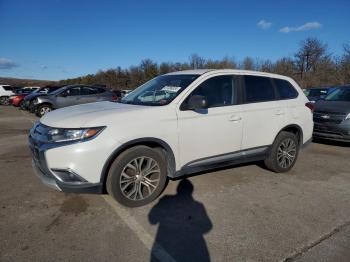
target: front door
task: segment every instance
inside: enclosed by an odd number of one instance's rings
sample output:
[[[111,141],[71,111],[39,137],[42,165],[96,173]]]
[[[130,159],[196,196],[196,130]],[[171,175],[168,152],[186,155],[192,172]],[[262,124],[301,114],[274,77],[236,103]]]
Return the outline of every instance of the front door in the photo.
[[[75,86],[68,89],[67,89],[58,95],[56,101],[57,107],[60,108],[77,104],[77,100],[80,96],[80,88],[79,86]]]
[[[181,166],[190,165],[195,162],[206,164],[214,160],[220,161],[220,156],[223,160],[227,154],[241,150],[242,129],[241,106],[237,104],[237,99],[238,85],[236,84],[235,77],[230,75],[222,75],[220,76],[215,76],[204,81],[183,101],[178,113],[179,149],[179,154]],[[205,96],[208,101],[208,109],[198,111],[188,110],[184,109],[189,97],[193,95],[200,95]]]

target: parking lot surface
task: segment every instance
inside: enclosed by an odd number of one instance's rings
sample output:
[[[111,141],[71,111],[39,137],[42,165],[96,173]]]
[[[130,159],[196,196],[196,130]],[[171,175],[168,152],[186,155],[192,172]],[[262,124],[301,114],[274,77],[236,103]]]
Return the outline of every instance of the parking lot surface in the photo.
[[[91,261],[256,261],[350,261],[350,145],[317,141],[302,151],[294,169],[286,174],[277,174],[270,172],[255,164],[246,165],[213,171],[190,177],[185,180],[171,181],[159,199],[144,207],[133,209],[123,208],[106,195],[65,194],[43,186],[32,170],[30,153],[27,144],[28,131],[37,118],[16,108],[0,106],[0,261],[46,261],[50,260]]]

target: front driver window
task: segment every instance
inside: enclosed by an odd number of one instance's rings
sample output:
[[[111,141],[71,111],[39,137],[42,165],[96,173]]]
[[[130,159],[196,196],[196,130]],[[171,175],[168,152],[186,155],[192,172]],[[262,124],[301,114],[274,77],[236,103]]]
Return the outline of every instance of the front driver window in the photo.
[[[223,76],[219,76],[213,77],[205,81],[196,88],[186,99],[184,103],[186,104],[191,96],[195,95],[199,95],[203,96],[207,99],[209,108],[227,106],[236,104],[236,87],[234,83],[234,77],[229,75],[225,75]]]

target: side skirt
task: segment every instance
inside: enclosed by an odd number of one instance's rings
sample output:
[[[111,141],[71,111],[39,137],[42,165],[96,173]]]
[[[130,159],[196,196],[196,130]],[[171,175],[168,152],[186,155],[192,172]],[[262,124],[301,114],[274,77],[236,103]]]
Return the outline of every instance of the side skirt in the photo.
[[[204,158],[189,162],[178,171],[174,172],[176,173],[170,178],[177,178],[186,175],[218,168],[223,167],[251,162],[264,160],[269,153],[271,146],[261,146],[263,147],[258,147],[220,155]]]

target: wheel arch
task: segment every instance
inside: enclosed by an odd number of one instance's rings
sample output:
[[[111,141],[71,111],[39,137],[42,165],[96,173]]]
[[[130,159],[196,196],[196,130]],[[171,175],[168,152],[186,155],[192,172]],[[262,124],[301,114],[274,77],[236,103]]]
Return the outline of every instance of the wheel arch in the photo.
[[[43,105],[48,105],[52,107],[53,109],[53,104],[47,101],[45,101],[41,103],[36,105],[37,109],[38,108]]]
[[[302,129],[299,125],[295,124],[291,124],[284,127],[280,130],[276,136],[277,137],[280,133],[284,131],[285,132],[290,132],[296,135],[298,139],[299,147],[300,148],[303,144],[303,133]]]
[[[132,140],[127,142],[115,149],[106,161],[104,165],[101,173],[100,182],[103,186],[103,192],[106,192],[106,184],[108,173],[113,162],[121,153],[133,147],[141,145],[148,146],[152,148],[161,148],[165,154],[167,162],[167,176],[172,178],[175,173],[176,169],[176,165],[175,158],[173,151],[169,145],[164,141],[160,139],[152,137],[141,138]]]

